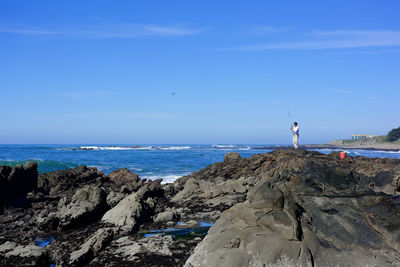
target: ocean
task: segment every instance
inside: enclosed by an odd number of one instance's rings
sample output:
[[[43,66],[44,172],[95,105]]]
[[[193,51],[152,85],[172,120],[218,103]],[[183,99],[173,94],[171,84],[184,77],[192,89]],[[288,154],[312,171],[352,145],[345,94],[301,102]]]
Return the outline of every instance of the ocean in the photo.
[[[272,149],[262,149],[262,147],[279,147],[279,145],[244,145],[216,144],[214,145],[142,145],[138,146],[134,145],[0,145],[0,165],[7,165],[14,166],[18,164],[23,164],[29,161],[36,161],[38,164],[38,169],[39,173],[43,173],[56,170],[63,170],[81,165],[86,165],[91,167],[95,167],[99,170],[107,174],[116,169],[123,168],[127,168],[136,173],[142,178],[153,179],[163,179],[164,183],[172,182],[180,177],[201,169],[215,162],[222,161],[226,152],[237,152],[243,157],[249,157],[258,153],[266,153],[272,151]],[[353,149],[347,149],[348,153],[353,156],[381,157],[400,158],[400,152]],[[316,149],[316,151],[327,154],[333,151],[330,149]]]

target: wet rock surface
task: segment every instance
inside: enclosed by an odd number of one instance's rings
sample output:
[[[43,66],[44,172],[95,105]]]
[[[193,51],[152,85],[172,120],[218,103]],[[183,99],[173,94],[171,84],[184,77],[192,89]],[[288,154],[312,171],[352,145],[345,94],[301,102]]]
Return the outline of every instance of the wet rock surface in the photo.
[[[173,183],[164,185],[143,179],[126,169],[117,170],[106,175],[93,168],[82,166],[64,171],[59,171],[38,175],[35,163],[13,168],[0,166],[0,185],[17,191],[18,198],[14,198],[9,194],[1,199],[4,207],[0,214],[0,266],[48,266],[53,263],[62,266],[395,266],[400,265],[400,160],[357,157],[340,158],[337,153],[325,154],[296,150],[277,150],[270,153],[243,158],[237,153],[226,153],[223,162],[217,162],[191,175],[180,178]],[[49,241],[43,248],[33,244],[38,237]],[[200,227],[201,222],[216,223],[208,230]],[[18,205],[13,204],[18,199],[24,200]],[[198,229],[195,233],[185,229]],[[23,185],[21,181],[30,181]]]
[[[3,205],[20,206],[23,202],[26,197],[27,193],[37,188],[38,173],[37,172],[37,163],[33,162],[28,162],[24,166],[18,165],[14,167],[6,166],[0,166],[0,212],[3,208]]]
[[[225,211],[210,230],[204,240],[198,246],[184,266],[264,266],[329,266],[395,266],[400,264],[400,255],[398,246],[400,230],[400,210],[399,193],[396,189],[396,183],[400,168],[399,161],[388,159],[369,159],[361,157],[339,160],[336,154],[324,155],[315,152],[295,151],[276,151],[262,156],[265,161],[255,172],[256,182],[247,195],[246,201],[240,203]],[[385,182],[379,179],[381,186],[377,187],[377,177],[387,174]],[[376,219],[382,227],[377,226]],[[381,190],[384,186],[389,190]]]

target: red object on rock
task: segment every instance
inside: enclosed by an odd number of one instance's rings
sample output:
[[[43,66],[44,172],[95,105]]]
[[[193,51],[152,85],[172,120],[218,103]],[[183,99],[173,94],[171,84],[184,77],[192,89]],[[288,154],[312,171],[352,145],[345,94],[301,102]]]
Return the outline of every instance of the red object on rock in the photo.
[[[345,158],[346,153],[344,152],[340,152],[340,158],[343,159]]]
[[[123,169],[118,169],[108,174],[109,179],[114,182],[119,182],[127,184],[131,184],[139,182],[140,179],[138,175],[132,172],[126,168],[121,168]]]

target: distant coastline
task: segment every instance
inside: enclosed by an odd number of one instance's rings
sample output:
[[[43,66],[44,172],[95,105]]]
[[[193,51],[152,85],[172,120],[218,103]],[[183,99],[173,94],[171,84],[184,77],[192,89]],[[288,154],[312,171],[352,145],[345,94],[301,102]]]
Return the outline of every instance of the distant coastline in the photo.
[[[376,137],[357,140],[346,139],[344,140],[334,140],[328,143],[324,144],[312,144],[300,145],[298,149],[357,149],[370,150],[393,151],[400,151],[400,140],[393,142],[385,142],[385,136],[376,136]],[[292,144],[287,146],[277,146],[254,148],[255,149],[275,149],[279,148],[284,149],[293,148]]]
[[[329,148],[358,149],[375,150],[396,151],[400,151],[400,140],[392,142],[386,142],[386,136],[375,136],[377,137],[354,140],[349,139],[343,140],[334,140],[327,144],[317,145],[310,145],[307,147],[320,147]]]

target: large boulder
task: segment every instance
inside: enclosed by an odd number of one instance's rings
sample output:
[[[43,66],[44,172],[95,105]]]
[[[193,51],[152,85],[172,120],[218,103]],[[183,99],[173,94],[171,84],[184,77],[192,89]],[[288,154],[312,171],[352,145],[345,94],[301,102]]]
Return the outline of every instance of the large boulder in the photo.
[[[110,229],[104,228],[106,229],[100,229],[93,235],[77,250],[71,253],[71,254],[68,266],[81,266],[86,264],[90,262],[94,257],[98,255],[100,251],[106,247],[112,240],[113,236],[113,231]]]
[[[154,222],[158,224],[160,224],[170,222],[175,222],[179,220],[179,215],[177,211],[175,210],[167,210],[157,214],[154,219]]]
[[[159,235],[154,235],[138,239],[134,236],[124,236],[114,240],[94,259],[87,266],[166,266],[177,267],[182,266],[191,250],[200,241],[194,240],[189,240],[181,238],[175,238],[170,235],[165,236]]]
[[[396,266],[400,265],[399,254],[400,229],[392,227],[400,224],[400,219],[395,215],[400,209],[389,215],[387,211],[371,212],[384,202],[388,201],[391,197],[369,196],[362,199],[345,197],[332,199],[328,197],[321,197],[309,196],[305,202],[307,204],[297,209],[294,216],[289,210],[264,212],[264,210],[255,209],[247,202],[239,204],[224,212],[221,217],[209,231],[205,239],[198,245],[185,266],[282,266]]]
[[[14,167],[6,166],[0,166],[0,207],[1,203],[8,204],[18,204],[22,199],[26,198],[27,193],[37,188],[38,173],[37,170],[37,162],[27,162],[24,166],[18,165]]]
[[[92,167],[87,167],[82,165],[77,167],[66,170],[61,170],[40,174],[38,180],[38,189],[45,194],[49,194],[53,196],[62,195],[64,192],[69,191],[75,192],[75,190],[89,184],[94,184],[100,186],[108,180],[105,174]]]
[[[153,184],[147,184],[142,187],[136,192],[129,195],[119,202],[115,207],[111,209],[102,217],[102,221],[111,225],[119,228],[122,232],[126,232],[128,233],[136,229],[143,222],[150,219],[156,206],[156,202],[154,198],[159,197],[162,193],[160,186]]]
[[[125,168],[121,168],[123,169],[119,169],[115,170],[108,174],[109,179],[114,182],[128,184],[134,184],[138,182],[139,182],[140,179],[138,175]]]
[[[226,153],[224,156],[224,161],[226,161],[239,160],[241,157],[239,153],[237,152],[228,152],[230,153]]]
[[[47,250],[45,248],[32,245],[23,246],[13,242],[8,241],[0,245],[0,265],[3,266],[40,266],[38,267],[44,266],[48,267],[50,265],[50,261]]]
[[[265,182],[248,193],[248,198],[252,207],[258,209],[268,209],[268,211],[278,210],[282,210],[284,202],[284,195],[275,185],[268,182]]]
[[[66,204],[66,197],[62,198],[59,203],[60,208],[57,216],[60,220],[60,226],[64,228],[75,226],[80,226],[85,225],[98,219],[103,215],[107,208],[106,194],[103,189],[88,185],[82,188],[77,190],[75,194],[73,195],[70,203]]]
[[[315,152],[287,150],[266,154],[260,162],[260,155],[249,158],[249,165],[254,165],[254,161],[263,163],[253,170],[256,183],[247,195],[247,200],[225,211],[209,231],[206,237],[196,248],[185,266],[396,266],[400,265],[400,202],[400,196],[396,188],[400,170],[400,161],[383,159],[351,158],[340,160],[334,155],[325,155]],[[241,172],[238,161],[230,163]]]

